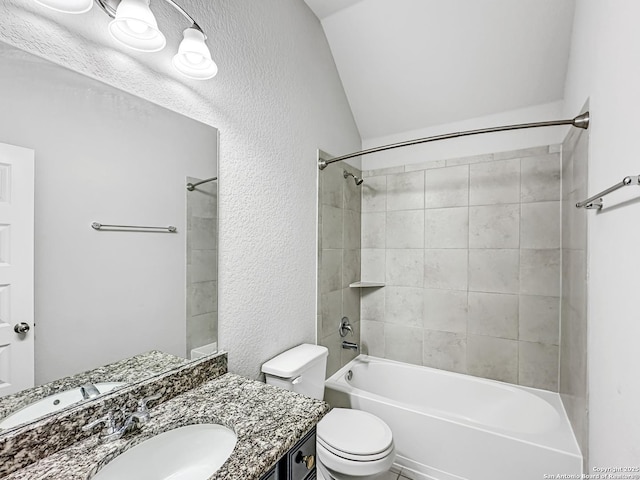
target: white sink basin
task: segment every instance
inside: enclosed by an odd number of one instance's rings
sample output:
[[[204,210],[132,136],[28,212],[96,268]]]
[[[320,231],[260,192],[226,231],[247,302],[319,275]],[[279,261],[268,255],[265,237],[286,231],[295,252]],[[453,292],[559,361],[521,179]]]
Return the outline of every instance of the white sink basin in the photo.
[[[83,398],[80,387],[54,394],[32,403],[26,406],[0,421],[0,430],[8,429],[13,427],[39,418],[45,415],[62,409],[83,400]],[[100,393],[106,393],[118,387],[126,385],[126,383],[118,382],[105,382],[103,383],[97,383],[94,385]]]
[[[231,454],[237,442],[237,437],[233,431],[223,426],[214,424],[200,424],[178,428],[153,437],[125,452],[109,463],[93,477],[93,480],[206,480],[221,467]]]

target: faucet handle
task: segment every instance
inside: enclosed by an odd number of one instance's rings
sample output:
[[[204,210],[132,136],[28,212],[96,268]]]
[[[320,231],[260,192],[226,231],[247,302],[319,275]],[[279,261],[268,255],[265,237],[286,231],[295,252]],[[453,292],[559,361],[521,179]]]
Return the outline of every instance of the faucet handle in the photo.
[[[110,410],[107,414],[100,418],[81,427],[82,431],[90,431],[96,426],[104,423],[108,434],[113,434],[116,430],[115,420],[114,413]]]
[[[147,412],[148,410],[148,403],[154,401],[161,399],[161,395],[162,394],[158,393],[153,395],[146,397],[143,398],[138,401],[137,411],[140,412]]]
[[[350,333],[353,337],[354,333],[352,327],[350,324],[348,317],[344,316],[341,320],[339,327],[339,333],[342,338],[346,337],[347,333]]]

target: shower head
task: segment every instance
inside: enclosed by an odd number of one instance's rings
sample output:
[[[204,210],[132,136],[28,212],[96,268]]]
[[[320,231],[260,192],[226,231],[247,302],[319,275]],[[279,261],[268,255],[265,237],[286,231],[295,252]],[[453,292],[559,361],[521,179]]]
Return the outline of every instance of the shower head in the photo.
[[[356,185],[359,186],[365,181],[361,178],[356,176],[352,173],[349,172],[345,170],[343,172],[343,176],[345,179],[349,177],[353,177],[354,180]]]

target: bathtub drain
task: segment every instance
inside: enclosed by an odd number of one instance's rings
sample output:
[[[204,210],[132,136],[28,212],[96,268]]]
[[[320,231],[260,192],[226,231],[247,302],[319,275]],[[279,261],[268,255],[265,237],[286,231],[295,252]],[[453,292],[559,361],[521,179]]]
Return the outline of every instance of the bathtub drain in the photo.
[[[349,370],[346,374],[346,380],[349,381],[352,379],[353,375],[353,374],[352,370]]]

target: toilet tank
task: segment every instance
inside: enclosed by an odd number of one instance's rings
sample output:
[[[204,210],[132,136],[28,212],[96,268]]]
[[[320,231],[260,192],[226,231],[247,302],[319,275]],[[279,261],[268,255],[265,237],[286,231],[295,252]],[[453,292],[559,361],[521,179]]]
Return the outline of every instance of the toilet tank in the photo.
[[[328,351],[327,347],[309,344],[303,344],[284,352],[263,364],[262,371],[265,375],[267,384],[273,385],[317,399],[322,400],[324,395],[324,384]]]

